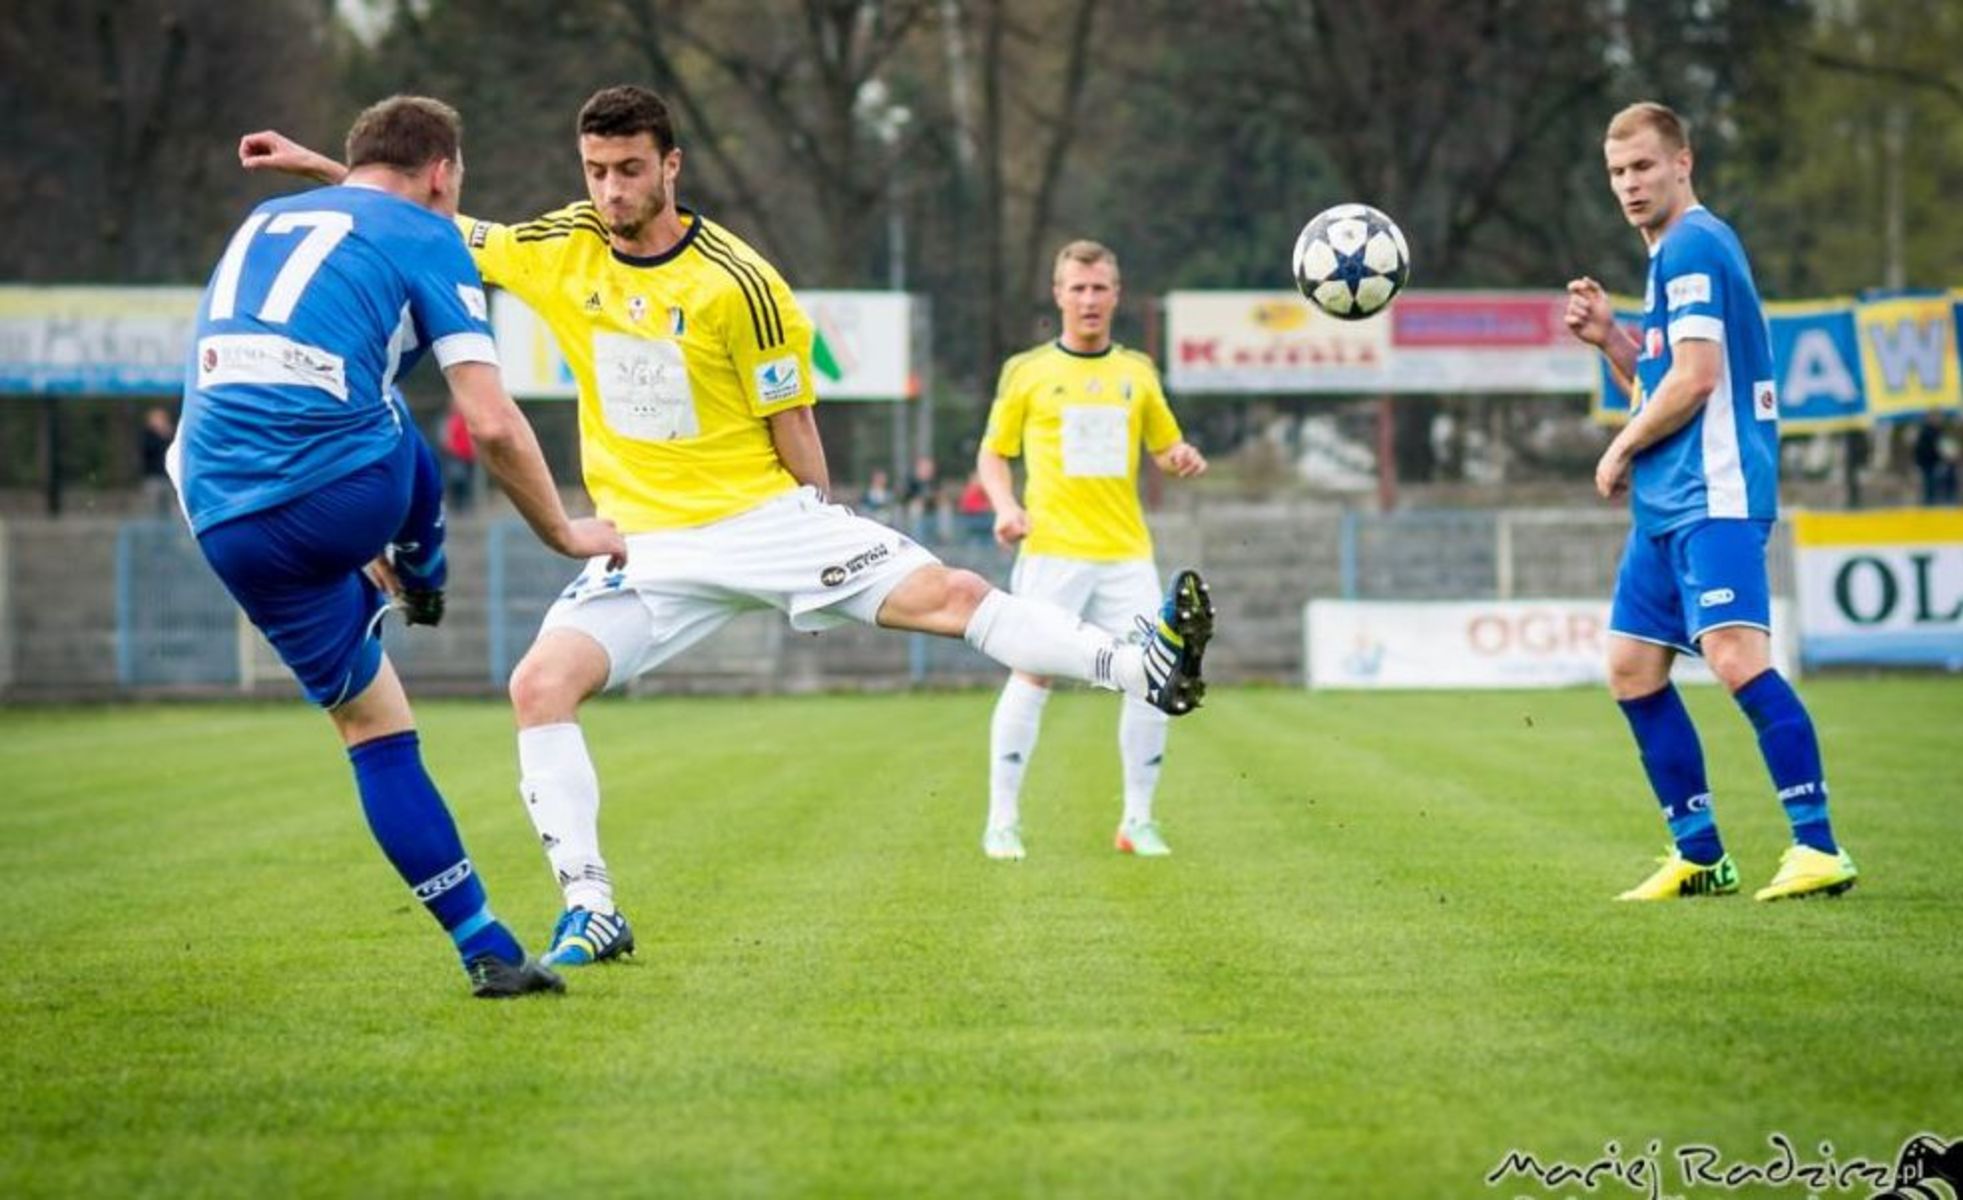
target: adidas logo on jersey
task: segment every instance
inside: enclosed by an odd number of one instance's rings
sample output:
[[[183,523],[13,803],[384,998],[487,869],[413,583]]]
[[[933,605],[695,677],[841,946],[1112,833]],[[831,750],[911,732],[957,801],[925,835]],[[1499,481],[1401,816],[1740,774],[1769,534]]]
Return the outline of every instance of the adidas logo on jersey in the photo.
[[[585,301],[583,307],[587,313],[598,313],[602,307],[600,294],[596,291],[589,294]]]

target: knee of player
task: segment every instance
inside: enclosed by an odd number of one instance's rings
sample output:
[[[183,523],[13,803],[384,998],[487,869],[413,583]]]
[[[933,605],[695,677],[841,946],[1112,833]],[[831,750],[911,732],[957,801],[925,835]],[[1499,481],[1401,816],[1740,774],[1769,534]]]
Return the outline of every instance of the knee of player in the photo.
[[[1768,665],[1764,656],[1748,649],[1727,645],[1706,648],[1706,661],[1713,674],[1732,692],[1736,692],[1765,670]]]
[[[944,605],[948,609],[971,614],[994,588],[990,582],[975,572],[967,569],[952,569],[946,579]]]
[[[508,694],[519,722],[524,725],[567,719],[584,697],[582,688],[571,672],[545,656],[533,654],[525,657],[513,672],[508,684]]]

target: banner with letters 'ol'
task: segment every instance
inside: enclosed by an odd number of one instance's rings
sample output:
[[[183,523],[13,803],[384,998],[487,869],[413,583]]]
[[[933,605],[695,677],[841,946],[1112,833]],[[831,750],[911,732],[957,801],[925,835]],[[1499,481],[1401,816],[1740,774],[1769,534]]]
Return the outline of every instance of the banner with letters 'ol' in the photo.
[[[1954,293],[1766,304],[1780,404],[1781,432],[1790,435],[1864,427],[1874,422],[1911,418],[1933,407],[1954,411],[1963,406],[1963,370],[1959,370],[1958,334],[1963,328],[1963,290]],[[1603,363],[1599,371],[1594,415],[1607,424],[1628,420],[1629,397]],[[1633,300],[1617,298],[1616,320],[1633,331],[1641,312]]]

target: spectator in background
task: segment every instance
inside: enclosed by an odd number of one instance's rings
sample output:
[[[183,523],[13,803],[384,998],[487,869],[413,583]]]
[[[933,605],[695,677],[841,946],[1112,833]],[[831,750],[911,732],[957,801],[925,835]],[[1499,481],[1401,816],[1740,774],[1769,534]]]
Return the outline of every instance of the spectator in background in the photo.
[[[978,472],[971,472],[958,499],[957,510],[959,524],[965,540],[987,543],[993,540],[994,510]]]
[[[1915,437],[1912,457],[1922,479],[1922,503],[1929,506],[1953,504],[1957,502],[1958,486],[1957,446],[1955,438],[1947,433],[1945,415],[1938,409],[1930,409],[1924,415]]]
[[[452,512],[467,512],[474,503],[477,480],[477,452],[461,413],[453,403],[447,411],[441,442],[444,489],[448,506]]]
[[[861,504],[866,513],[877,520],[887,520],[895,498],[891,485],[889,473],[883,468],[873,468],[861,498]]]
[[[940,532],[927,525],[938,506],[938,478],[936,461],[930,454],[916,456],[905,490],[904,499],[908,521],[917,540],[940,540],[934,535]]]
[[[145,414],[140,440],[142,504],[145,513],[157,516],[168,516],[175,506],[175,490],[168,479],[167,468],[168,453],[175,436],[175,424],[169,411],[162,407],[152,407]]]

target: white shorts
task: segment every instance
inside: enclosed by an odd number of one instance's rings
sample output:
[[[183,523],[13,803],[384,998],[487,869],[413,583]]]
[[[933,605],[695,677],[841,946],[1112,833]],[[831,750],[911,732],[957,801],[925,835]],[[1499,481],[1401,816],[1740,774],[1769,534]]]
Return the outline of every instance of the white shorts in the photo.
[[[744,612],[771,608],[786,613],[793,628],[808,633],[852,622],[872,624],[886,597],[911,573],[940,560],[901,533],[822,500],[814,489],[805,486],[732,517],[702,526],[629,535],[628,562],[623,571],[609,572],[603,559],[593,559],[545,614],[541,630],[575,629],[597,640],[610,656],[609,688],[620,685],[678,655]]]
[[[1164,596],[1154,560],[1091,561],[1057,556],[1021,554],[1013,570],[1010,589],[1014,594],[1051,603],[1103,630],[1128,639],[1135,633],[1134,617],[1142,616],[1155,620]]]

